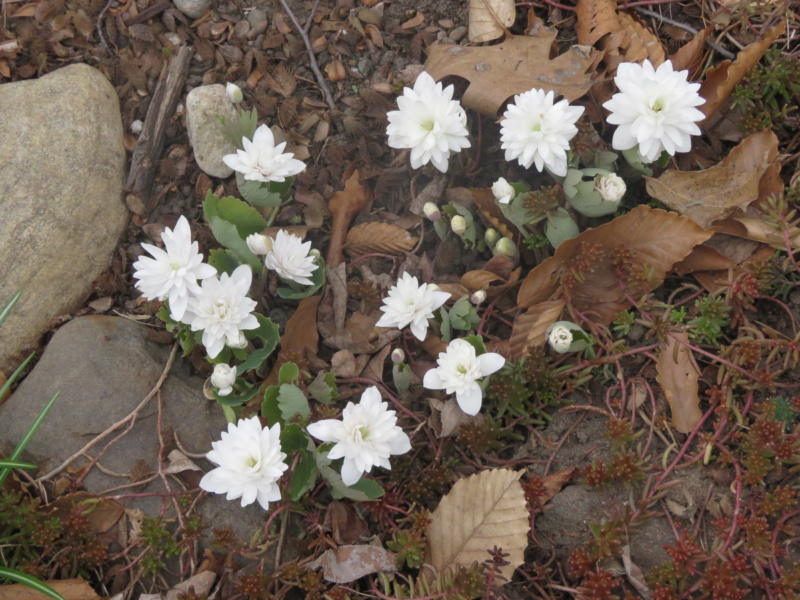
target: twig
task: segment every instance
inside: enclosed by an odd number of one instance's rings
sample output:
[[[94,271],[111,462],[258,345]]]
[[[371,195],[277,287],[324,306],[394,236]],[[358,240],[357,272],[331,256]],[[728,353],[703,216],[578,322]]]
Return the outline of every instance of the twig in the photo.
[[[123,20],[126,26],[128,26],[143,23],[159,14],[172,6],[173,2],[170,0],[162,0],[146,8],[137,15],[133,16],[126,16]]]
[[[103,20],[106,14],[110,7],[112,0],[107,0],[107,1],[104,7],[101,11],[98,16],[96,28],[100,42],[104,49],[111,55],[110,49],[107,43],[102,30],[102,26]]]
[[[627,5],[640,14],[658,19],[665,23],[684,30],[696,36],[698,34],[698,30],[687,24],[679,22],[654,11],[649,10],[639,6]],[[731,60],[735,60],[736,56],[715,42],[707,39],[704,43],[722,56]],[[624,4],[621,8],[625,8]]]
[[[89,442],[82,448],[68,458],[60,465],[56,468],[48,473],[35,480],[39,482],[49,479],[66,468],[75,460],[84,454],[102,440],[119,428],[138,416],[138,414],[146,405],[158,392],[169,373],[177,355],[178,343],[176,342],[173,347],[164,369],[154,387],[133,411],[121,420],[113,424]]]
[[[294,24],[305,45],[309,58],[311,68],[313,72],[327,104],[333,110],[337,109],[331,92],[325,81],[317,63],[311,42],[308,33],[308,29],[313,19],[314,10],[318,2],[315,2],[312,12],[305,27],[301,26],[295,15],[285,0],[279,0],[282,6]]]

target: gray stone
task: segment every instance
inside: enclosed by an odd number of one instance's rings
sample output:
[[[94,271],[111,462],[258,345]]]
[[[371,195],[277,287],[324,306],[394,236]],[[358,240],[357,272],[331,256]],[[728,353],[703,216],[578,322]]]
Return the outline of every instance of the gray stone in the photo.
[[[39,476],[54,470],[96,435],[127,416],[151,391],[164,370],[171,348],[146,339],[148,327],[123,318],[104,316],[85,316],[73,320],[57,331],[36,367],[0,409],[0,451],[9,454],[46,403],[58,390],[59,398],[24,452],[24,457],[39,466]],[[179,355],[161,389],[162,435],[166,449],[164,455],[176,447],[174,431],[182,447],[189,453],[206,453],[226,425],[221,409],[202,395],[203,378],[190,373],[189,368]],[[154,397],[139,414],[133,429],[103,452],[99,462],[103,469],[94,467],[83,482],[87,491],[96,494],[131,483],[128,475],[135,469],[155,473],[158,467],[158,397]],[[266,513],[256,504],[242,509],[237,502],[228,502],[222,495],[211,495],[199,501],[197,509],[215,529],[230,525],[241,540],[249,540],[264,521]],[[158,515],[162,507],[161,497],[154,495],[120,500],[131,508],[140,508],[152,517]],[[120,489],[115,494],[159,492],[165,488],[157,478],[152,483]],[[110,441],[122,432],[123,427],[102,441],[87,453],[93,457]],[[197,471],[184,478],[190,488],[196,487],[202,474]],[[87,463],[87,458],[80,458],[69,468],[73,474]],[[203,459],[193,459],[205,472],[214,466]],[[180,489],[181,485],[175,480],[171,488]]]
[[[0,221],[0,307],[18,291],[23,291],[21,299],[0,330],[0,370],[11,371],[30,350],[26,347],[47,330],[52,318],[75,311],[92,291],[92,283],[109,265],[113,252],[126,225],[128,214],[121,199],[126,161],[118,97],[112,85],[100,71],[83,63],[62,68],[37,80],[0,84],[0,207],[3,217]]]
[[[236,148],[223,134],[217,115],[227,120],[236,118],[235,108],[226,95],[224,86],[220,84],[197,87],[186,96],[186,122],[188,134],[198,166],[207,174],[214,177],[228,178],[234,172],[222,160],[223,155],[235,153]]]
[[[184,14],[192,19],[196,19],[203,15],[212,5],[212,0],[173,0],[176,8]]]
[[[258,25],[258,24],[267,19],[267,15],[265,11],[256,8],[248,12],[247,16],[247,20],[253,28]]]

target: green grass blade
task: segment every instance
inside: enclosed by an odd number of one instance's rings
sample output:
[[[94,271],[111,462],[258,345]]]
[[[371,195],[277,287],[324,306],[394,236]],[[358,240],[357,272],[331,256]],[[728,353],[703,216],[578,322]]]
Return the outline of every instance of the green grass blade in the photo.
[[[0,468],[7,469],[35,469],[37,465],[16,460],[0,459]]]
[[[33,358],[36,352],[32,352],[14,372],[8,379],[4,385],[0,389],[0,399],[4,395],[24,369]]]
[[[63,596],[61,595],[51,587],[36,578],[13,569],[0,566],[0,578],[4,578],[27,586],[55,600],[64,600]]]
[[[10,456],[10,460],[17,460],[51,409],[60,393],[59,390],[41,411],[35,421],[28,429],[24,436]],[[10,472],[8,468],[0,469],[0,487],[3,483]]]
[[[15,305],[19,299],[23,291],[20,291],[12,298],[9,301],[0,311],[0,324],[2,324]]]

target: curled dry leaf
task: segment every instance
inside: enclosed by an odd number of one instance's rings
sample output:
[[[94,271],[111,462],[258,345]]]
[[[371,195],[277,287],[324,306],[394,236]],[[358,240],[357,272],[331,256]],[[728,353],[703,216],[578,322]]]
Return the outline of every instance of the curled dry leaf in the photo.
[[[737,146],[719,164],[702,171],[687,171],[667,170],[658,179],[646,177],[647,193],[670,208],[692,219],[704,228],[745,208],[759,197],[759,187],[762,176],[775,161],[778,155],[778,138],[771,130],[765,129],[746,138]]]
[[[662,388],[672,413],[672,423],[676,430],[682,433],[688,433],[692,431],[702,417],[702,412],[699,407],[698,381],[699,375],[699,369],[691,351],[688,347],[688,335],[684,332],[669,334],[666,345],[661,349],[656,366],[658,382]]]
[[[348,231],[344,247],[345,252],[352,256],[358,256],[375,253],[395,255],[401,255],[411,251],[419,241],[407,231],[393,224],[375,221],[356,225]]]
[[[643,572],[641,568],[634,563],[631,557],[631,552],[630,545],[625,545],[622,550],[622,557],[623,563],[628,580],[631,584],[643,598],[648,599],[652,597]]]
[[[380,546],[372,545],[350,545],[328,550],[317,559],[306,566],[311,569],[323,568],[323,577],[328,581],[341,584],[353,582],[367,575],[379,572],[392,572],[396,571],[394,556]]]
[[[569,468],[547,475],[541,479],[544,494],[538,495],[535,499],[537,506],[532,508],[540,509],[548,502],[571,480],[572,476],[576,469],[574,466]]]
[[[689,41],[680,48],[670,57],[674,70],[678,71],[685,70],[689,70],[689,78],[693,79],[699,69],[702,65],[702,60],[706,53],[705,42],[713,31],[713,24],[709,26],[701,30]]]
[[[565,299],[577,310],[590,320],[602,324],[609,324],[618,313],[629,308],[631,304],[627,296],[637,279],[641,281],[639,291],[651,291],[660,285],[673,265],[687,256],[694,247],[708,239],[713,233],[705,230],[692,220],[675,213],[640,205],[628,213],[594,229],[587,229],[574,238],[565,241],[559,246],[554,255],[533,269],[523,282],[518,297],[518,306],[525,308],[549,299]],[[591,272],[581,267],[588,256],[592,262]],[[636,277],[647,271],[647,278]]]
[[[593,61],[593,53],[576,45],[564,53],[551,60],[550,51],[556,36],[556,30],[547,28],[540,24],[529,35],[512,37],[497,45],[474,47],[438,44],[431,47],[424,69],[435,79],[439,80],[449,75],[455,75],[467,80],[471,83],[464,93],[462,104],[494,119],[505,103],[515,95],[536,88],[553,91],[571,101],[585,94],[592,85],[591,76],[586,73]]]
[[[531,348],[539,347],[545,345],[547,329],[554,323],[560,320],[565,304],[564,300],[553,300],[539,303],[529,307],[527,311],[516,318],[509,342],[510,359],[518,359],[528,355]]]
[[[196,574],[185,581],[176,585],[166,593],[163,600],[176,600],[187,597],[192,588],[194,591],[194,597],[202,597],[208,595],[216,579],[216,574],[212,571],[208,570]]]
[[[332,501],[328,506],[324,520],[325,524],[330,523],[334,540],[337,544],[344,545],[353,544],[371,536],[367,523],[359,513],[354,504],[337,501]]]
[[[736,85],[740,83],[744,77],[760,60],[776,39],[786,31],[786,22],[785,20],[772,28],[765,34],[763,39],[751,44],[738,53],[736,61],[725,60],[719,66],[709,69],[705,80],[702,84],[699,93],[707,101],[698,108],[706,115],[706,119],[698,124],[705,128],[728,100]]]
[[[66,519],[74,507],[79,507],[86,513],[88,524],[88,532],[94,534],[100,534],[110,530],[122,517],[125,513],[125,507],[115,500],[100,498],[86,492],[78,492],[57,498],[50,506],[54,517]]]
[[[522,269],[518,268],[510,274],[508,280],[488,270],[475,270],[465,273],[459,283],[471,292],[482,290],[486,292],[488,298],[493,298],[517,283]]]
[[[440,573],[457,565],[468,567],[475,562],[481,563],[489,558],[487,551],[496,546],[503,548],[508,564],[497,569],[503,577],[510,580],[515,569],[523,563],[530,524],[525,495],[519,480],[522,473],[504,469],[493,469],[459,480],[442,500],[432,515],[427,531],[426,561]]]
[[[302,299],[299,303],[295,312],[286,324],[285,329],[280,341],[280,351],[272,370],[262,386],[275,385],[278,381],[278,374],[281,366],[287,362],[296,362],[303,369],[306,362],[306,353],[316,356],[319,350],[319,333],[317,327],[317,311],[321,297],[318,295]]]
[[[102,600],[87,582],[80,578],[64,580],[48,580],[43,582],[53,589],[65,600]],[[10,585],[5,585],[0,588],[0,599],[5,600],[40,600],[47,597],[24,584],[14,584]]]
[[[429,402],[433,410],[431,414],[431,421],[437,438],[441,438],[455,435],[460,425],[466,422],[477,420],[480,416],[473,417],[466,414],[458,405],[457,401],[453,398],[443,401],[433,398],[428,398]]]
[[[331,229],[331,234],[326,262],[334,267],[342,261],[342,247],[345,241],[349,226],[356,214],[368,207],[371,200],[371,194],[368,188],[361,182],[360,173],[356,168],[346,181],[344,190],[337,191],[330,199],[328,205],[333,218]]]
[[[468,37],[471,42],[476,43],[493,41],[503,36],[507,28],[513,24],[516,16],[514,0],[469,0],[469,24]]]

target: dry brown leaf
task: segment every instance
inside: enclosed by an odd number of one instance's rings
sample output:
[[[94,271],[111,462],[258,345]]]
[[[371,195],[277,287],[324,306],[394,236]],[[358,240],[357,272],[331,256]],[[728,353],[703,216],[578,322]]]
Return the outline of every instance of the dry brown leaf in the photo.
[[[212,570],[203,571],[176,585],[166,593],[163,600],[176,600],[187,597],[190,589],[194,590],[194,597],[202,597],[208,595],[216,579],[216,575]]]
[[[433,513],[427,530],[426,563],[430,564],[440,573],[456,565],[469,567],[475,562],[481,563],[489,558],[488,551],[495,547],[501,547],[509,564],[498,568],[502,576],[510,580],[514,570],[524,562],[524,551],[527,546],[530,521],[524,492],[519,482],[522,472],[516,472],[506,469],[493,469],[459,480],[441,501]]]
[[[333,221],[331,227],[331,233],[326,261],[328,265],[335,266],[342,261],[342,247],[345,241],[349,226],[355,216],[370,205],[371,193],[367,186],[361,182],[360,173],[356,168],[346,181],[344,190],[337,191],[330,199],[328,205],[330,211],[333,216]]]
[[[102,600],[87,582],[82,579],[77,578],[66,580],[49,580],[44,582],[58,593],[66,600]],[[0,585],[0,600],[41,600],[47,597],[24,584]]]
[[[89,533],[98,534],[106,532],[118,522],[126,512],[123,505],[114,500],[99,498],[86,492],[77,492],[57,498],[50,506],[53,516],[66,519],[75,506],[84,512],[87,518]]]
[[[414,16],[400,25],[401,30],[411,29],[419,26],[424,23],[424,14],[421,12],[417,12]]]
[[[488,298],[493,298],[495,297],[516,283],[521,272],[519,267],[506,279],[488,270],[476,270],[465,272],[459,283],[472,293],[481,290],[486,292]]]
[[[644,574],[641,568],[636,565],[632,560],[630,546],[626,544],[622,550],[622,559],[626,574],[631,585],[638,591],[642,598],[650,598],[651,594],[648,586],[645,580]]]
[[[546,341],[546,332],[549,327],[560,319],[565,304],[564,300],[553,300],[539,303],[528,308],[526,312],[521,314],[516,318],[509,342],[510,359],[518,359],[528,355],[531,348],[542,346]]]
[[[187,457],[184,453],[177,449],[173,449],[168,455],[169,465],[162,471],[166,474],[177,474],[187,470],[196,471],[201,471],[202,469],[195,464],[191,459]]]
[[[431,420],[438,419],[438,423],[434,423],[434,428],[437,438],[441,438],[455,435],[461,424],[471,421],[475,421],[479,416],[474,417],[466,414],[458,405],[456,400],[452,398],[442,401],[435,398],[429,398],[428,400],[433,410],[431,414]]]
[[[784,235],[777,227],[761,219],[736,216],[715,223],[714,228],[715,232],[746,238],[755,241],[771,244],[785,245]],[[793,248],[800,248],[800,230],[795,227],[787,229],[788,240]]]
[[[311,569],[323,568],[323,576],[328,581],[341,584],[352,582],[365,576],[378,572],[396,572],[394,556],[378,545],[350,545],[328,550],[317,559],[306,566]]]
[[[469,0],[469,26],[468,37],[471,42],[476,43],[493,41],[503,36],[507,28],[514,23],[516,15],[514,0]]]
[[[665,346],[661,349],[656,366],[658,382],[662,388],[672,413],[672,423],[676,430],[682,433],[688,433],[692,431],[702,417],[702,412],[699,407],[698,381],[699,369],[691,351],[685,344],[689,343],[688,334],[684,332],[670,334]]]
[[[674,265],[673,270],[680,275],[684,275],[700,271],[715,271],[724,270],[736,266],[737,263],[722,254],[715,249],[704,244],[695,247],[687,257]]]
[[[351,256],[358,256],[375,253],[395,255],[401,255],[411,251],[419,241],[407,231],[393,224],[375,221],[375,222],[362,223],[353,227],[348,231],[343,249]]]
[[[705,43],[709,36],[713,31],[713,24],[699,31],[693,38],[674,53],[670,58],[674,71],[689,70],[689,79],[692,80],[702,65],[703,58],[706,53]]]
[[[12,18],[18,18],[33,17],[36,13],[36,9],[37,5],[32,3],[20,7],[9,16]]]
[[[699,93],[707,101],[698,108],[706,115],[706,119],[698,124],[704,128],[711,119],[725,104],[736,86],[744,77],[760,60],[776,39],[786,31],[786,22],[785,20],[772,28],[765,34],[763,39],[749,45],[739,52],[735,62],[726,60],[716,67],[709,69],[705,80],[702,84]]]
[[[692,219],[704,228],[745,208],[759,197],[759,184],[762,177],[778,156],[778,138],[771,130],[765,129],[746,138],[737,146],[719,164],[702,171],[685,171],[667,170],[657,179],[646,177],[648,194],[664,203],[668,207]]]
[[[533,268],[522,282],[517,299],[518,308],[524,309],[548,300],[555,294],[559,286],[563,262],[555,257],[549,257]]]
[[[330,524],[334,541],[338,544],[343,545],[347,545],[362,541],[370,536],[369,528],[366,522],[358,512],[354,504],[337,501],[332,501],[328,506],[324,521],[325,524]]]
[[[593,53],[575,45],[563,54],[551,60],[550,51],[556,36],[556,30],[539,25],[533,35],[512,37],[497,45],[491,46],[470,47],[448,44],[437,44],[430,47],[425,69],[436,81],[453,74],[462,77],[470,82],[461,100],[464,105],[492,118],[496,116],[507,100],[532,88],[551,90],[571,101],[585,94],[592,85],[591,76],[585,72],[592,65]]]
[[[317,355],[319,350],[319,333],[317,327],[317,311],[321,297],[318,295],[306,298],[300,301],[295,312],[286,324],[285,329],[280,341],[280,350],[275,364],[270,374],[262,385],[265,390],[267,386],[278,383],[278,374],[281,366],[287,362],[297,362],[304,363],[306,352]]]
[[[542,482],[545,493],[537,498],[541,507],[548,502],[571,480],[572,476],[576,469],[575,467],[570,467],[548,475],[542,478]]]

